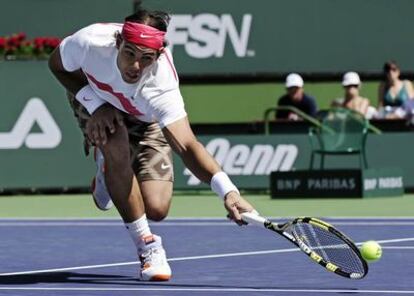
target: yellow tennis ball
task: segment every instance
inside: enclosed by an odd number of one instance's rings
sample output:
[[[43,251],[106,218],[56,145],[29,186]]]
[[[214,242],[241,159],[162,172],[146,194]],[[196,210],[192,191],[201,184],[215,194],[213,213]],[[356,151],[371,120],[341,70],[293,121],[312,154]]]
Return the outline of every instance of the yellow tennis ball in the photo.
[[[375,241],[367,241],[362,244],[360,251],[363,258],[368,261],[375,261],[381,258],[382,254],[382,249],[380,245]]]

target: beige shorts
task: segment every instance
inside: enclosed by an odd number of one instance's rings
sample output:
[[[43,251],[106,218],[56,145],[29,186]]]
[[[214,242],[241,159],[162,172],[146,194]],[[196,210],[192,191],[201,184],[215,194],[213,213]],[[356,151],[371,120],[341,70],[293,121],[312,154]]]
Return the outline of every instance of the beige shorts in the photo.
[[[135,117],[125,114],[124,121],[128,131],[130,148],[131,165],[137,177],[138,181],[153,180],[158,180],[173,181],[173,165],[171,148],[163,135],[158,123],[148,123],[137,120]],[[79,126],[84,136],[84,151],[88,156],[90,147],[94,145],[88,139],[86,135],[86,124],[90,117],[86,109],[76,100],[72,94],[68,93],[68,98],[75,115],[78,121]]]

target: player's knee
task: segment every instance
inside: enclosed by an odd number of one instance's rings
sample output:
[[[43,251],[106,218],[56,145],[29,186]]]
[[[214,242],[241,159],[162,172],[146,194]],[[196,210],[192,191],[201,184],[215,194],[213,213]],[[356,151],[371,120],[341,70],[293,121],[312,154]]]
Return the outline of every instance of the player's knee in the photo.
[[[165,219],[167,217],[169,208],[167,207],[157,206],[159,207],[154,207],[146,208],[146,215],[148,219],[155,221],[161,221]]]

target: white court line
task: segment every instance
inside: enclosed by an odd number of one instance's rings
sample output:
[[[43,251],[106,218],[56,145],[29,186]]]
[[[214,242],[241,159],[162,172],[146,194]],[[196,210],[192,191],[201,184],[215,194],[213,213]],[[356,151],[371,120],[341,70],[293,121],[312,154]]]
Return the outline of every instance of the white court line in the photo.
[[[5,221],[17,221],[15,220],[24,221],[74,221],[72,220],[81,221],[117,221],[122,222],[122,219],[118,217],[4,217],[0,218],[0,222]],[[318,216],[318,218],[326,220],[360,220],[364,221],[375,220],[385,220],[383,221],[394,220],[398,221],[401,220],[414,220],[414,216],[398,216],[394,217],[390,216],[348,216]],[[228,220],[223,216],[217,217],[216,215],[211,217],[168,217],[165,221],[169,222],[174,221],[187,221],[191,220],[204,221],[208,220],[215,221],[223,221]],[[297,216],[268,216],[267,218],[274,220],[287,220],[297,218]]]
[[[414,246],[382,246],[382,249],[390,249],[403,250],[407,249],[408,250],[414,250]]]
[[[403,242],[414,241],[414,237],[412,238],[405,238],[395,239],[381,240],[377,240],[375,241],[381,244],[397,242]],[[360,243],[356,243],[356,245],[360,245],[364,242],[358,242]]]
[[[0,287],[0,290],[18,290],[41,291],[155,291],[160,292],[165,291],[174,292],[174,291],[189,292],[246,292],[250,293],[255,292],[263,293],[272,292],[301,293],[347,293],[358,294],[356,293],[367,294],[369,293],[374,294],[384,293],[391,294],[413,294],[414,290],[377,290],[335,289],[296,289],[260,288],[165,288],[159,287],[151,288],[141,287],[129,288],[121,287],[117,288],[105,287],[93,287],[85,288],[69,287],[65,288],[53,287]]]
[[[254,255],[275,254],[280,253],[297,252],[301,250],[295,247],[296,248],[291,248],[275,250],[269,250],[246,252],[227,253],[221,254],[217,254],[197,256],[181,257],[172,258],[168,259],[169,262],[180,261],[221,258],[241,256],[250,256]],[[37,270],[17,272],[4,273],[0,273],[0,277],[5,276],[25,275],[30,274],[46,273],[67,271],[74,270],[79,270],[99,268],[110,267],[122,266],[133,265],[138,264],[138,261],[134,261],[130,262],[125,262],[105,264],[93,265],[71,267],[50,269]],[[414,237],[412,238],[405,238],[385,240],[378,240],[377,242],[381,244],[397,242],[401,242],[414,241]],[[364,242],[359,242],[355,245],[360,245]]]
[[[123,227],[122,221],[115,221],[111,222],[107,221],[100,222],[96,221],[59,221],[51,222],[47,221],[43,222],[20,221],[10,222],[6,222],[0,221],[0,227],[59,227],[63,226],[68,227],[91,227],[89,226],[98,227]],[[236,225],[234,223],[229,221],[217,222],[208,222],[210,221],[202,222],[165,222],[159,222],[155,223],[150,221],[151,226],[193,227],[194,226],[230,226],[234,227]],[[414,222],[396,222],[388,221],[378,222],[380,221],[372,222],[367,221],[365,222],[328,222],[337,226],[414,226]]]
[[[270,250],[247,252],[227,253],[221,254],[217,254],[197,256],[180,257],[172,258],[167,259],[169,262],[180,261],[196,260],[205,259],[222,258],[227,257],[246,256],[257,255],[272,254],[281,253],[294,252],[301,251],[296,247],[294,248],[283,249],[275,250]],[[133,261],[131,262],[126,262],[106,264],[94,265],[83,266],[63,268],[49,269],[28,271],[7,273],[0,273],[0,277],[3,276],[9,276],[31,274],[57,272],[73,270],[78,270],[98,268],[111,267],[120,266],[133,265],[138,264],[138,261]]]
[[[27,222],[23,221],[21,222],[0,222],[0,227],[32,227],[30,226],[39,227],[50,227],[59,227],[63,226],[67,227],[69,226],[84,227],[94,226],[92,227],[104,227],[113,226],[120,227],[124,225],[121,221],[117,222],[79,222],[73,221],[51,222]]]

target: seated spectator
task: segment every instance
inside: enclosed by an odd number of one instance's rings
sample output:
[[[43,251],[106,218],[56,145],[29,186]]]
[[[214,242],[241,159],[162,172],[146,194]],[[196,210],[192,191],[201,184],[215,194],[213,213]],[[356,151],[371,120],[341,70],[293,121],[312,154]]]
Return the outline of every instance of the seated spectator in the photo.
[[[313,117],[315,117],[317,111],[317,107],[316,102],[314,98],[304,93],[304,82],[301,76],[295,73],[292,73],[287,76],[285,85],[287,90],[286,94],[279,98],[278,102],[278,106],[291,106],[296,108]],[[297,120],[301,118],[295,113],[288,110],[277,110],[276,115],[276,119],[280,119]]]
[[[374,107],[370,106],[370,102],[367,98],[360,96],[359,92],[361,85],[361,81],[358,73],[354,72],[348,72],[344,74],[342,82],[345,91],[344,98],[340,98],[333,101],[331,105],[333,107],[340,107],[350,109],[360,113],[364,115],[367,119],[371,119],[377,113]]]
[[[400,69],[395,61],[390,61],[385,63],[383,67],[384,77],[384,81],[381,82],[379,86],[378,99],[378,107],[381,111],[382,117],[387,118],[402,118],[406,116],[407,112],[411,112],[411,110],[407,110],[407,106],[411,106],[410,100],[414,98],[414,89],[410,80],[400,80]]]

